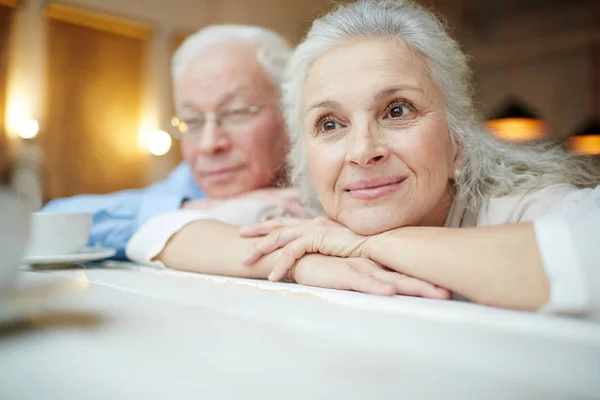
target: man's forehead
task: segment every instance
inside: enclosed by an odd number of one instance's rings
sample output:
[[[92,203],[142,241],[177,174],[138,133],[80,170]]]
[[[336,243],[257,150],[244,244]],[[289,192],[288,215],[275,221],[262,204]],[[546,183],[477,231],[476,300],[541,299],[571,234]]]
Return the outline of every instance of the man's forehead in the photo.
[[[223,89],[219,92],[219,96],[222,101],[226,101],[227,100],[232,99],[248,94],[252,93],[252,88],[248,84],[244,83],[233,83],[223,87]]]
[[[227,88],[223,91],[218,93],[214,92],[211,100],[218,106],[222,106],[236,99],[252,92],[250,88],[246,85],[232,85],[231,87]],[[189,99],[186,99],[182,105],[183,109],[188,109],[197,110],[198,106],[197,102]]]
[[[266,72],[253,54],[254,60],[240,55],[229,55],[223,54],[218,57],[201,57],[190,65],[184,73],[179,82],[179,86],[184,87],[191,85],[198,85],[209,88],[218,86],[220,91],[228,93],[250,88],[256,86],[261,87],[265,82]]]
[[[192,74],[196,71],[202,71],[211,73],[224,72],[228,71],[232,73],[241,72],[247,72],[254,69],[258,66],[257,51],[256,47],[248,43],[240,42],[227,42],[229,43],[216,44],[210,47],[196,57],[187,68],[187,72]]]
[[[247,44],[233,43],[223,45],[224,47],[211,50],[192,63],[177,84],[176,93],[176,100],[182,107],[196,109],[211,109],[224,106],[240,97],[244,101],[256,101],[255,97],[267,97],[272,90],[272,84],[264,68],[258,61],[255,49]]]

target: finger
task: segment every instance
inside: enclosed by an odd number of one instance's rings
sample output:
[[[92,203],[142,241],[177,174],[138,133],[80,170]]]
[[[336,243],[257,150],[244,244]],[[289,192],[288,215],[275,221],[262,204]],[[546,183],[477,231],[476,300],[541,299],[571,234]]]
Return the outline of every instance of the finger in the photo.
[[[274,268],[268,277],[269,280],[274,281],[278,281],[284,278],[291,267],[301,258],[306,254],[311,247],[307,245],[312,241],[312,238],[305,236],[297,238],[285,246],[281,254],[278,259]]]
[[[447,299],[451,297],[451,292],[428,282],[379,266],[366,259],[351,259],[347,261],[356,269],[363,272],[367,272],[379,279],[394,285],[397,294],[403,295],[416,296],[438,299]]]
[[[284,209],[291,214],[296,217],[305,219],[310,217],[311,216],[309,212],[299,204],[295,202],[290,201],[285,205]]]
[[[273,231],[273,230],[288,226],[293,226],[299,223],[298,219],[292,218],[283,217],[250,225],[240,227],[239,232],[242,237],[250,237],[263,236],[267,235]]]
[[[295,199],[277,198],[269,201],[273,204],[282,208],[286,212],[297,218],[307,219],[310,218],[311,214],[300,205],[300,200]]]
[[[348,274],[346,278],[347,280],[348,289],[363,293],[385,296],[391,296],[396,294],[396,289],[393,284],[377,278],[371,274],[359,272],[351,268],[353,272]]]
[[[263,238],[251,246],[249,250],[243,255],[240,261],[244,264],[249,265],[253,264],[264,255],[271,253],[276,250],[287,245],[300,236],[302,232],[296,227],[291,227],[283,229],[278,229],[273,231]]]
[[[439,297],[433,297],[433,296],[430,298],[435,298],[443,300],[448,300],[452,299],[452,291],[449,290],[445,288],[435,285],[434,284],[435,289],[439,295]]]
[[[446,299],[450,298],[451,294],[448,290],[440,288],[428,282],[396,272],[392,272],[381,270],[372,272],[375,276],[394,284],[397,294],[422,297],[436,299]]]

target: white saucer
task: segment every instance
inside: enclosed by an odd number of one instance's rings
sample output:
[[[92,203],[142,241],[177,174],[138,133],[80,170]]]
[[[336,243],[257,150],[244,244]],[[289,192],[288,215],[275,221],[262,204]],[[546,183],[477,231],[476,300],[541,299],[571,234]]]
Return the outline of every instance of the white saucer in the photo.
[[[116,254],[117,250],[99,247],[86,247],[76,253],[46,256],[26,256],[23,261],[23,264],[67,264],[87,262],[100,260],[112,257]]]

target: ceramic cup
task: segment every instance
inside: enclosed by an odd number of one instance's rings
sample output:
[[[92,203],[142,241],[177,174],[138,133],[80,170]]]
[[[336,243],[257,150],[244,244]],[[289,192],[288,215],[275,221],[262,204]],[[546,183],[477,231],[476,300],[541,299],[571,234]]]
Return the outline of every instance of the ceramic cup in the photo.
[[[30,238],[26,253],[27,257],[40,257],[72,254],[80,251],[87,243],[90,235],[92,223],[92,215],[85,213],[64,213],[42,212],[36,212],[31,215],[30,232]]]

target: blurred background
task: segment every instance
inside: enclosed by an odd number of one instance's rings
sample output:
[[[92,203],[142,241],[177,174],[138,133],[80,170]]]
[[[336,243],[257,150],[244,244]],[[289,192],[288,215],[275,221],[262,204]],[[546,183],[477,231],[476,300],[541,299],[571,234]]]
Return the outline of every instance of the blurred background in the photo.
[[[187,35],[204,26],[217,23],[237,23],[261,25],[281,33],[294,43],[298,43],[314,19],[332,7],[330,0],[74,0],[57,2],[49,0],[0,0],[0,173],[6,180],[7,172],[30,162],[41,166],[39,183],[42,201],[82,193],[105,193],[128,188],[138,188],[165,177],[181,160],[178,146],[168,135],[173,108],[171,99],[170,56]],[[438,11],[471,58],[477,100],[492,132],[502,139],[523,142],[541,140],[557,141],[584,158],[600,154],[600,134],[597,123],[600,111],[600,0],[422,0],[423,4]]]

